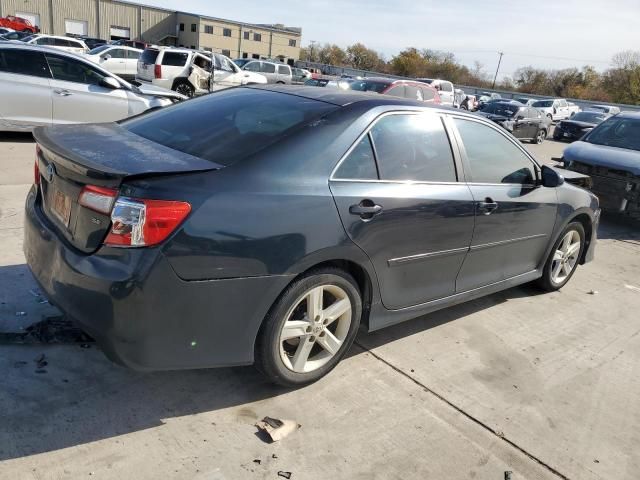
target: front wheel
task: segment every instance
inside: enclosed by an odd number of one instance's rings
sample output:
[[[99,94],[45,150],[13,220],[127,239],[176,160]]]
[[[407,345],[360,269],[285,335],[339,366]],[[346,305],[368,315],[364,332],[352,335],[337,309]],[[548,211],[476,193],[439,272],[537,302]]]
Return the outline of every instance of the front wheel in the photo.
[[[337,268],[325,268],[312,271],[295,281],[287,288],[276,302],[265,319],[257,340],[255,355],[255,366],[273,382],[288,387],[296,387],[311,383],[321,378],[334,368],[344,356],[352,344],[358,329],[362,312],[362,302],[358,287],[351,275]]]
[[[563,287],[571,278],[575,272],[585,246],[585,234],[583,225],[578,222],[572,222],[563,230],[550,253],[545,264],[542,277],[538,281],[539,286],[548,291],[556,291]]]

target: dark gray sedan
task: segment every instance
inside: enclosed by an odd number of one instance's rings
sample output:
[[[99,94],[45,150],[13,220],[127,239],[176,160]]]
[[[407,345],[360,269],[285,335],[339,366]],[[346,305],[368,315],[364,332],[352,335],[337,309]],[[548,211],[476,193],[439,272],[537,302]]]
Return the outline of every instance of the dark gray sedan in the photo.
[[[24,247],[29,267],[50,299],[94,337],[111,359],[137,370],[174,369],[254,364],[273,381],[290,386],[313,382],[330,371],[347,352],[360,326],[370,331],[533,280],[549,291],[567,284],[579,264],[592,260],[599,214],[597,198],[587,191],[566,183],[556,171],[537,163],[512,136],[491,122],[476,116],[386,96],[306,87],[240,88],[220,92],[119,123],[38,129],[35,183],[27,197]]]

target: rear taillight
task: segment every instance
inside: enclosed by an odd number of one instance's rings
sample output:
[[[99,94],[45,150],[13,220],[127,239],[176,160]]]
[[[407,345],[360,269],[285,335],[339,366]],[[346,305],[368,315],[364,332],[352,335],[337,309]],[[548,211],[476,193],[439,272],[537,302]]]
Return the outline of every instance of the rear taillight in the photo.
[[[93,186],[88,185],[83,188],[79,196],[78,203],[83,206],[92,210],[106,215],[110,214],[117,196],[117,190],[109,188]]]
[[[36,156],[34,166],[34,185],[39,185],[40,183],[39,159],[41,153],[41,149],[39,145],[36,145]]]
[[[188,215],[192,209],[189,203],[177,201],[155,200],[119,197],[116,201],[111,214],[112,227],[104,243],[111,246],[126,246],[137,247],[157,245],[166,239]]]
[[[158,79],[162,78],[162,70],[161,65],[157,64],[155,64],[154,69],[154,74],[156,79]]]

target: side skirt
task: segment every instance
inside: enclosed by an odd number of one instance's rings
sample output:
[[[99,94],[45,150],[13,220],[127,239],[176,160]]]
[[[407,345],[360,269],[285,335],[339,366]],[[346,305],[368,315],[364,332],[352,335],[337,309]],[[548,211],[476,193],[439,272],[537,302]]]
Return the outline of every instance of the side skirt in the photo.
[[[446,297],[421,304],[401,309],[393,310],[389,310],[378,304],[373,306],[370,314],[368,331],[371,332],[445,308],[488,295],[513,287],[533,281],[542,276],[542,270],[534,270],[486,286],[462,292]]]

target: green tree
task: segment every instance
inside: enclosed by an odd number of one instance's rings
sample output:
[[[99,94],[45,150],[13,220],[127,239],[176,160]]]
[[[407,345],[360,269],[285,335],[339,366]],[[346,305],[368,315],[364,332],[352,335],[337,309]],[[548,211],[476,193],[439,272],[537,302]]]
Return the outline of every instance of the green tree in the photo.
[[[375,51],[366,47],[363,43],[357,43],[347,47],[346,51],[349,65],[357,69],[375,71],[382,71],[386,70],[386,64],[382,56]]]

